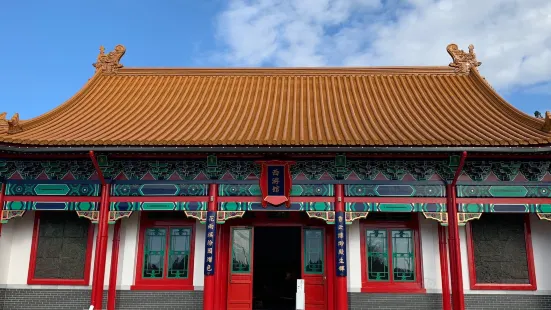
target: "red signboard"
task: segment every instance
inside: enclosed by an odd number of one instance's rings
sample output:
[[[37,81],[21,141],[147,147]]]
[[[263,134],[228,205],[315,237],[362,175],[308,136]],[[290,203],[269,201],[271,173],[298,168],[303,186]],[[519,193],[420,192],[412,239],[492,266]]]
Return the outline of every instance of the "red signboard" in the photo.
[[[289,167],[295,163],[291,161],[280,161],[275,160],[271,161],[262,161],[256,162],[262,165],[260,180],[260,186],[263,198],[262,205],[265,209],[269,203],[275,206],[278,206],[284,203],[288,209],[290,206],[290,196],[292,185],[292,179]]]

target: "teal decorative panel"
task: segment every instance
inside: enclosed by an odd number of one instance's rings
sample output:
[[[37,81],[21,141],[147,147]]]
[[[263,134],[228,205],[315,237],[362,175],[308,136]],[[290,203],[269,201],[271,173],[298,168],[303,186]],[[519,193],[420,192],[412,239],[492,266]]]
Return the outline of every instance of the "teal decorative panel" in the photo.
[[[345,205],[347,212],[445,212],[446,208],[445,204],[439,203],[370,203],[364,202],[360,203],[356,202],[347,202]]]
[[[505,198],[514,197],[548,198],[551,197],[551,186],[549,185],[493,185],[460,185],[458,188],[458,197],[503,197]]]
[[[110,207],[111,211],[207,211],[207,202],[111,202]]]
[[[6,188],[6,196],[39,196],[56,195],[79,196],[99,196],[100,192],[100,184],[82,184],[68,183],[64,184],[58,183],[30,184],[20,183],[7,183]]]
[[[17,201],[10,201],[4,203],[4,210],[24,210],[28,211],[33,210],[39,210],[50,211],[54,210],[77,211],[97,211],[99,203],[95,202],[39,202]]]
[[[357,185],[345,185],[345,195],[351,197],[445,197],[445,187],[438,185],[367,185],[359,184]]]
[[[206,196],[208,192],[208,188],[206,184],[174,184],[152,183],[145,184],[115,184],[112,188],[112,195],[117,197],[140,196]]]

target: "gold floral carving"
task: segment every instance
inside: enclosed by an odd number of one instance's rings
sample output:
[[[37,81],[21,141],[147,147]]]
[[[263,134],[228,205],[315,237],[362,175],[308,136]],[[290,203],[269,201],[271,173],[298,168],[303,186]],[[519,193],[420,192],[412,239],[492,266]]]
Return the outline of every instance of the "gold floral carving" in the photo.
[[[551,112],[549,111],[545,112],[544,123],[542,127],[542,131],[549,132],[551,132]]]
[[[114,50],[105,55],[105,49],[102,45],[100,48],[100,53],[97,58],[97,62],[92,65],[96,68],[96,72],[100,71],[107,74],[113,74],[117,73],[118,69],[122,68],[124,66],[120,64],[120,60],[124,55],[126,50],[123,45],[117,45]]]
[[[0,223],[4,224],[7,223],[8,220],[18,217],[22,217],[25,213],[25,211],[23,210],[0,210]]]
[[[544,220],[551,221],[551,213],[537,213],[537,217],[538,216],[540,220]]]
[[[425,218],[433,220],[438,221],[441,225],[446,226],[448,225],[448,216],[447,212],[423,212]],[[464,226],[468,221],[478,219],[481,217],[482,213],[457,213],[458,219],[458,226]]]
[[[474,48],[473,44],[469,45],[469,52],[461,51],[456,44],[450,44],[447,46],[447,50],[453,60],[453,62],[449,64],[450,67],[454,67],[456,72],[464,74],[468,74],[471,70],[471,69],[475,69],[482,64],[478,60],[477,62],[476,55],[474,52]]]
[[[99,211],[76,211],[78,217],[85,218],[89,219],[91,222],[97,224],[99,219]]]

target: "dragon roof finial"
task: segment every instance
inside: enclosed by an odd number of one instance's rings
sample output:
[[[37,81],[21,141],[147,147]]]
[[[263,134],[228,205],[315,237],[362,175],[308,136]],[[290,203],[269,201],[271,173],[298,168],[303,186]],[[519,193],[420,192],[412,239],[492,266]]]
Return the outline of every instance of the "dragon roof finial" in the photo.
[[[477,61],[476,56],[474,52],[474,48],[473,44],[469,45],[469,53],[459,49],[457,45],[452,43],[447,46],[447,51],[453,59],[453,62],[449,64],[450,67],[454,67],[456,72],[464,74],[468,74],[472,69],[477,70],[475,69],[483,63]]]
[[[97,58],[97,62],[92,65],[96,68],[96,72],[99,71],[109,74],[113,74],[117,73],[118,69],[122,68],[124,66],[120,64],[120,60],[124,55],[126,50],[123,45],[117,45],[114,50],[105,55],[105,48],[102,46],[100,46],[100,52]]]

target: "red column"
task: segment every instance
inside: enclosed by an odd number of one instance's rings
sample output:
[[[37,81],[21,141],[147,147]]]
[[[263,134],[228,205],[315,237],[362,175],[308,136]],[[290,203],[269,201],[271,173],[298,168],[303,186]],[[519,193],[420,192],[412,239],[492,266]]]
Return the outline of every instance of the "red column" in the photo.
[[[447,200],[449,243],[450,265],[450,270],[452,282],[452,302],[454,310],[464,310],[464,299],[462,275],[461,257],[458,224],[457,206],[455,198],[455,185],[450,184],[446,186]]]
[[[214,310],[215,291],[216,292],[215,284],[216,248],[216,220],[218,189],[218,184],[210,184],[209,189],[209,194],[210,198],[208,203],[205,242],[205,251],[204,274],[204,281],[203,310]]]
[[[439,224],[438,226],[439,248],[440,262],[442,285],[442,304],[443,310],[451,310],[450,282],[449,275],[448,257],[447,252],[446,232],[446,228]]]
[[[118,260],[120,240],[120,232],[121,220],[118,220],[115,224],[114,229],[112,247],[112,252],[110,270],[109,283],[107,303],[107,310],[115,310],[116,300],[116,288],[117,280],[118,264]]]
[[[4,200],[5,190],[6,184],[4,183],[1,184],[0,193],[0,218],[2,218],[2,216],[4,205]],[[0,237],[1,235],[2,227],[2,223],[0,223]]]
[[[93,303],[95,310],[102,310],[103,291],[105,275],[105,269],[107,249],[108,239],[108,229],[110,194],[110,184],[104,184],[102,187],[102,195],[99,218],[98,220],[99,226],[96,245],[99,246],[99,250],[95,253],[99,255],[96,257],[97,263],[96,265],[97,271],[95,280],[93,284],[94,288]]]
[[[345,211],[344,202],[344,184],[336,184],[335,187],[335,236],[336,258],[336,276],[335,291],[336,309],[348,309],[347,288],[347,275],[346,252],[346,242],[347,244],[346,231]]]

